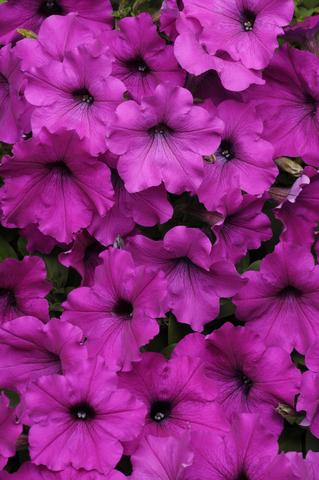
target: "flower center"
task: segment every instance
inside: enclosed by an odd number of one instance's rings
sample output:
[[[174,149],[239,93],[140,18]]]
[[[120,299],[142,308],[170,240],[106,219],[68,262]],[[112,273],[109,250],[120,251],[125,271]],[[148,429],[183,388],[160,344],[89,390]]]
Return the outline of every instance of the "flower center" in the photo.
[[[318,101],[310,94],[306,93],[305,96],[304,101],[306,105],[309,109],[310,111],[310,115],[313,116],[316,114],[318,106]]]
[[[282,297],[297,297],[302,295],[302,291],[295,287],[291,285],[289,285],[285,287],[279,292],[279,295]]]
[[[1,73],[0,74],[0,84],[4,84],[4,85],[8,84],[8,81],[6,77]]]
[[[171,402],[167,401],[156,401],[151,405],[150,416],[154,421],[159,423],[166,419],[168,416],[169,418],[172,408]]]
[[[245,472],[243,471],[242,471],[233,479],[236,480],[249,480],[249,478]]]
[[[60,160],[61,161],[51,162],[47,163],[46,166],[50,171],[51,172],[55,172],[61,175],[62,176],[67,176],[72,174],[71,170],[69,168],[65,163],[64,161]]]
[[[132,59],[127,61],[126,64],[129,69],[134,72],[137,71],[143,74],[147,74],[151,71],[147,64],[145,62],[143,58],[139,57],[138,58]]]
[[[61,15],[64,13],[63,9],[57,0],[42,0],[38,9],[38,14],[42,16],[48,17],[52,15]]]
[[[80,403],[73,405],[70,409],[70,413],[73,418],[80,421],[84,421],[91,420],[95,418],[96,414],[95,410],[86,402],[80,402]]]
[[[254,25],[256,18],[256,14],[250,10],[247,9],[243,11],[241,17],[241,21],[243,28],[245,32],[249,32],[253,30]]]
[[[4,288],[0,288],[0,299],[5,301],[6,302],[8,306],[15,307],[17,304],[16,298],[14,293],[13,290]]]
[[[150,128],[149,131],[152,135],[159,135],[164,136],[167,134],[172,132],[172,130],[169,126],[164,123],[160,123]]]
[[[85,104],[89,105],[88,106],[92,105],[94,101],[94,97],[91,94],[88,89],[84,87],[76,90],[72,92],[73,97],[79,102]]]
[[[233,159],[235,156],[232,143],[230,140],[224,139],[226,140],[222,140],[218,151],[220,154],[220,155],[224,157],[227,161]]]
[[[236,377],[240,384],[246,396],[247,395],[248,395],[253,385],[253,381],[247,376],[246,375],[243,371],[239,370],[236,373]]]
[[[127,300],[120,298],[116,303],[113,308],[112,312],[116,315],[122,317],[130,318],[133,314],[133,307],[132,303]]]

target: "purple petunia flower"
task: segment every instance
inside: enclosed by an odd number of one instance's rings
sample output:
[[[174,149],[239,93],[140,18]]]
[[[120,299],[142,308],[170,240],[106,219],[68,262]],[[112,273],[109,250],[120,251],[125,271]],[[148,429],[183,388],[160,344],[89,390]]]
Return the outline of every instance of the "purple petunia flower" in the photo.
[[[20,61],[17,57],[15,49],[8,45],[0,49],[0,141],[8,143],[12,143],[16,142],[20,139],[23,132],[29,130],[29,118],[28,114],[29,110],[24,98],[20,93],[22,88],[23,80],[19,66]]]
[[[10,322],[4,323],[0,326],[0,384],[3,388],[24,390],[28,383],[44,375],[61,374],[81,364],[87,357],[86,347],[82,345],[83,333],[79,328],[58,319],[52,319],[44,325],[38,318],[30,317],[20,317]]]
[[[180,193],[186,190],[194,192],[203,179],[204,167],[202,159],[202,155],[209,155],[215,151],[218,146],[223,125],[221,121],[201,107],[193,105],[193,97],[187,89],[167,84],[158,85],[153,96],[144,98],[140,105],[133,101],[124,102],[116,109],[116,121],[111,125],[108,137],[108,146],[113,153],[119,154],[118,171],[125,183],[126,189],[130,192],[137,192],[163,183],[168,191],[174,193]]]
[[[140,359],[140,347],[148,343],[160,331],[156,318],[166,315],[166,295],[167,283],[162,272],[158,272],[144,266],[136,267],[129,252],[119,250],[111,248],[101,254],[102,264],[96,267],[93,285],[89,288],[85,287],[73,290],[68,296],[67,300],[63,305],[65,310],[61,318],[81,327],[88,340],[89,353],[93,356],[100,354],[107,360],[109,366],[126,370],[130,368],[132,362]]]
[[[176,22],[179,16],[179,12],[183,7],[183,0],[163,0],[161,8],[160,21],[160,30],[162,31],[173,41],[175,40],[178,34],[176,27]]]
[[[278,170],[273,160],[273,146],[262,138],[263,124],[251,104],[246,104],[231,100],[218,104],[217,115],[225,122],[225,128],[219,148],[215,154],[216,160],[211,163],[206,162],[204,179],[197,192],[199,199],[210,211],[219,207],[223,198],[229,190],[242,190],[254,195],[263,193],[275,180]]]
[[[224,433],[229,427],[227,422],[217,404],[213,400],[216,394],[211,382],[204,374],[204,366],[200,359],[187,356],[180,356],[168,361],[162,354],[147,352],[142,354],[142,360],[135,364],[132,371],[120,374],[120,385],[127,389],[145,404],[146,409],[145,424],[142,436],[152,435],[160,437],[175,436],[178,440],[183,432],[189,430],[210,431],[214,433]],[[137,441],[127,447],[133,451]]]
[[[163,240],[155,241],[140,235],[131,238],[128,242],[128,248],[132,253],[134,260],[141,265],[146,265],[164,271],[168,282],[168,303],[177,320],[191,325],[194,330],[200,331],[204,328],[204,324],[217,317],[219,310],[219,298],[233,296],[244,282],[237,273],[232,263],[225,259],[212,259],[211,254],[212,246],[208,237],[198,229],[179,226],[171,229],[165,236]]]
[[[279,345],[290,352],[294,348],[303,354],[313,341],[313,334],[318,330],[318,317],[319,305],[318,301],[319,283],[319,267],[315,266],[313,256],[307,248],[288,243],[282,242],[276,246],[274,252],[263,259],[260,266],[260,271],[248,271],[243,275],[249,281],[232,300],[236,307],[236,316],[247,323],[247,328],[251,328],[261,336],[267,345]]]
[[[184,480],[222,480],[226,479],[233,480],[269,480],[295,480],[288,457],[284,455],[278,455],[278,447],[277,438],[265,429],[258,415],[248,414],[242,414],[234,417],[231,431],[223,437],[209,432],[193,432],[194,456],[193,464],[187,468]]]
[[[130,480],[183,480],[184,476],[185,468],[191,464],[193,459],[193,453],[190,447],[190,434],[187,432],[178,436],[178,438],[172,437],[161,438],[149,435],[143,438],[140,443],[138,448],[131,457],[131,461],[133,466],[133,473]]]
[[[246,68],[259,70],[265,68],[269,63],[277,46],[277,36],[284,32],[282,27],[289,24],[292,18],[294,10],[294,4],[292,0],[250,0],[216,0],[207,3],[207,0],[184,0],[184,13],[199,20],[202,25],[207,28],[205,38],[206,47],[214,54],[220,51],[226,52],[236,61],[241,61]]]
[[[27,76],[27,85],[25,89],[25,96],[28,102],[35,107],[31,119],[32,131],[37,134],[43,126],[47,127],[51,132],[55,132],[63,128],[76,131],[80,137],[87,140],[90,151],[95,154],[105,152],[106,148],[105,141],[105,134],[106,126],[114,114],[115,109],[123,99],[125,88],[123,83],[110,75],[112,67],[111,56],[108,47],[92,44],[80,45],[71,51],[66,51],[62,62],[52,61],[49,68],[44,65],[33,68]]]
[[[313,16],[306,17],[304,21],[297,23],[291,26],[285,27],[285,39],[294,44],[297,44],[299,48],[305,49],[319,56],[319,44],[318,40],[319,26],[319,15],[311,15]]]
[[[306,371],[303,375],[301,387],[297,405],[298,410],[306,410],[306,422],[310,425],[310,429],[313,434],[314,435],[319,438],[319,372]]]
[[[216,400],[222,407],[228,418],[231,418],[234,413],[260,413],[266,426],[278,434],[282,428],[282,419],[276,412],[276,408],[281,404],[290,405],[293,409],[295,397],[299,391],[301,376],[299,371],[294,365],[288,352],[278,347],[266,347],[262,340],[255,334],[243,327],[235,327],[228,323],[222,327],[206,337],[198,334],[189,335],[179,342],[174,351],[174,356],[187,355],[201,358],[205,365],[206,374],[211,380],[217,393]]]
[[[59,254],[59,260],[65,267],[73,267],[81,275],[82,279],[81,286],[90,286],[93,282],[95,269],[101,262],[99,255],[105,248],[87,232],[84,230],[79,233],[75,239],[71,249],[63,252]]]
[[[46,130],[42,130],[39,136],[30,140],[14,145],[14,157],[6,157],[3,162],[1,173],[6,184],[0,191],[3,216],[2,223],[8,227],[24,227],[36,223],[41,233],[54,237],[57,241],[68,243],[72,241],[76,233],[89,225],[95,212],[103,216],[113,204],[113,191],[108,167],[87,153],[85,141],[80,141],[75,132],[60,131],[55,134],[51,134]]]
[[[317,74],[319,66],[319,60],[314,54],[285,46],[276,52],[269,67],[264,74],[266,81],[266,85],[253,88],[247,93],[247,97],[255,102],[259,113],[264,122],[264,135],[274,146],[276,157],[283,155],[295,157],[302,156],[311,164],[318,166],[317,154],[319,146],[318,127],[318,113],[317,109],[319,98],[319,86]]]
[[[66,15],[71,12],[77,12],[83,24],[88,24],[96,31],[108,29],[112,28],[112,8],[109,0],[94,0],[94,3],[90,0],[11,0],[0,5],[0,43],[6,43],[21,38],[16,29],[26,29],[37,32],[43,21],[52,15]]]
[[[29,386],[24,396],[25,411],[30,421],[29,441],[30,445],[30,455],[33,463],[47,466],[50,470],[58,471],[71,466],[77,469],[96,470],[101,473],[106,473],[117,464],[122,454],[122,447],[120,441],[132,440],[139,435],[144,422],[145,409],[141,402],[137,400],[126,390],[117,388],[117,379],[116,374],[109,371],[100,357],[96,357],[95,361],[88,362],[85,366],[63,376],[59,375],[44,376]]]
[[[173,46],[169,45],[159,36],[157,32],[151,16],[145,12],[135,17],[128,17],[123,19],[118,23],[119,31],[112,32],[113,36],[107,35],[107,40],[111,42],[110,46],[114,59],[112,70],[113,75],[123,81],[126,86],[128,91],[136,101],[140,101],[143,96],[148,96],[153,94],[157,85],[167,81],[175,85],[183,85],[185,74],[178,65],[174,56]]]
[[[28,252],[32,254],[38,252],[46,254],[52,253],[51,252],[58,243],[56,240],[49,236],[42,234],[36,225],[31,224],[21,230],[21,236],[25,238],[27,242],[26,247]],[[62,244],[62,246],[67,246]]]
[[[0,392],[0,470],[6,465],[8,458],[15,455],[16,447],[16,443],[17,439],[22,431],[22,425],[16,421],[16,417],[14,409],[9,407],[9,400],[4,394]],[[1,478],[1,471],[0,476]]]
[[[48,303],[45,298],[51,289],[51,285],[46,279],[46,271],[44,261],[38,257],[25,257],[20,261],[12,258],[8,258],[0,263],[0,324],[14,319],[26,315],[36,316],[45,322],[49,319]]]
[[[228,258],[235,263],[246,254],[249,249],[257,249],[260,245],[262,241],[270,240],[272,236],[272,232],[269,217],[261,212],[264,205],[264,200],[247,194],[242,197],[236,190],[223,197],[223,203],[220,208],[221,212],[209,212],[203,215],[208,223],[212,226],[212,230],[216,237],[216,241],[212,248],[212,256],[215,258],[221,257]]]

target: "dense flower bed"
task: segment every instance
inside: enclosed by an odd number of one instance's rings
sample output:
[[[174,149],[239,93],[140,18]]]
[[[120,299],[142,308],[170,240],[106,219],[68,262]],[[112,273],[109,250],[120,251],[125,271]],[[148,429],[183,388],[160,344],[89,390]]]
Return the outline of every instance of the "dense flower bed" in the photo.
[[[319,220],[319,18],[316,2],[285,0],[168,0],[160,1],[59,0],[0,0],[0,213],[0,480],[120,480],[128,476],[134,480],[319,480],[319,366],[319,248],[317,227]]]

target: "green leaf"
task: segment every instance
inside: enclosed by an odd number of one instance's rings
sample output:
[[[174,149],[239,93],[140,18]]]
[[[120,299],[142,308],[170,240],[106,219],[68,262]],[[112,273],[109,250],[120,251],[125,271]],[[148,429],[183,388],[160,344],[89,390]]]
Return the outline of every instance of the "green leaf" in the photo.
[[[23,36],[23,37],[28,38],[36,39],[37,38],[37,34],[34,32],[30,30],[26,29],[17,29],[17,32]]]
[[[0,239],[0,261],[1,261],[9,257],[13,258],[17,258],[16,252],[15,251],[9,243],[1,236]]]
[[[235,311],[235,307],[231,300],[229,299],[221,299],[220,304],[220,309],[219,314],[217,318],[219,320],[233,315]]]
[[[260,267],[261,260],[258,260],[249,265],[248,269],[247,270],[251,271],[251,270],[255,271],[259,271]]]
[[[23,256],[26,256],[30,253],[27,250],[26,246],[27,244],[27,240],[25,238],[21,237],[20,236],[17,242],[17,248],[19,253]]]
[[[47,270],[48,279],[53,285],[57,289],[65,287],[67,283],[68,277],[68,269],[59,263],[57,259],[54,255],[43,255],[44,260],[46,264]]]
[[[0,5],[8,2],[7,1],[7,0],[0,0]]]
[[[10,407],[14,408],[15,407],[19,404],[20,400],[20,399],[19,395],[15,392],[10,390],[6,390],[5,388],[4,393],[8,398],[10,401]]]

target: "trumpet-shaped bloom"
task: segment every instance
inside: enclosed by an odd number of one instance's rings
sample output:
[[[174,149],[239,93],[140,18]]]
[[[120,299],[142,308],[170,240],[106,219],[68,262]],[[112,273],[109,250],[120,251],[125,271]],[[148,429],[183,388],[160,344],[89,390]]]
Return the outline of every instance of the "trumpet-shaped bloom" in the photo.
[[[87,357],[86,347],[82,344],[83,334],[79,328],[58,319],[52,319],[44,325],[38,318],[30,317],[20,317],[10,322],[3,323],[0,327],[0,384],[3,388],[23,390],[29,382],[45,375],[56,374],[61,374],[84,362]]]
[[[120,374],[120,385],[127,389],[145,404],[146,410],[145,425],[141,436],[153,435],[159,437],[175,436],[178,440],[182,434],[190,430],[208,431],[223,433],[229,429],[228,424],[217,404],[213,400],[216,395],[216,391],[208,378],[204,375],[204,366],[200,359],[187,356],[177,357],[168,361],[161,354],[148,352],[142,354],[142,360],[134,365],[132,371]]]
[[[45,265],[42,259],[38,257],[25,257],[20,261],[12,258],[8,258],[0,263],[0,324],[14,319],[15,318],[27,315],[35,315],[43,321],[49,320],[48,302],[45,298],[51,289],[51,285],[46,279],[46,272]]]
[[[174,56],[173,46],[169,45],[159,36],[157,32],[151,16],[145,12],[135,17],[128,17],[121,20],[118,25],[120,31],[116,31],[111,39],[111,51],[115,58],[112,69],[112,74],[123,81],[132,97],[138,101],[144,96],[152,95],[157,85],[163,82],[169,82],[176,85],[183,85],[185,75],[178,65]]]
[[[91,0],[10,0],[10,2],[6,2],[0,5],[0,42],[8,42],[21,38],[16,29],[25,29],[37,32],[43,21],[52,15],[66,15],[71,12],[77,12],[83,24],[89,24],[91,28],[97,31],[112,28],[112,10],[110,0],[94,0],[93,4]]]
[[[15,474],[9,474],[5,472],[0,472],[0,480],[125,480],[126,477],[118,471],[112,470],[105,475],[100,474],[96,471],[92,471],[88,472],[82,469],[78,470],[72,468],[68,468],[60,472],[54,472],[44,467],[35,465],[30,462],[25,462]]]
[[[113,204],[113,190],[108,167],[87,153],[86,146],[79,138],[75,132],[60,131],[53,135],[43,129],[40,136],[16,145],[14,149],[14,157],[5,157],[1,171],[5,184],[0,191],[1,201],[1,206],[3,213],[2,223],[9,227],[24,227],[36,223],[41,233],[54,237],[57,241],[68,243],[72,241],[75,235],[79,230],[88,226],[96,212],[102,217]]]
[[[123,83],[110,75],[112,67],[110,52],[107,47],[98,46],[94,44],[81,45],[65,53],[63,62],[54,61],[50,62],[50,69],[45,65],[32,68],[27,77],[27,85],[25,89],[25,95],[28,102],[35,107],[32,114],[31,123],[33,132],[38,133],[42,127],[47,127],[52,133],[63,128],[76,131],[80,137],[86,139],[91,153],[100,153],[106,151],[105,138],[106,124],[112,119],[115,109],[123,99],[125,88]]]
[[[305,353],[308,347],[312,344],[314,332],[318,331],[319,325],[318,320],[319,304],[318,300],[319,284],[319,267],[314,265],[314,258],[308,249],[289,243],[281,242],[276,248],[274,252],[264,258],[261,263],[260,271],[248,271],[244,275],[248,282],[233,299],[236,306],[236,314],[238,318],[246,322],[247,327],[252,329],[260,335],[267,345],[275,345],[280,346],[291,352],[294,348],[301,353]]]
[[[282,26],[288,25],[293,17],[294,9],[294,4],[292,0],[250,0],[215,0],[209,3],[205,0],[184,0],[184,12],[188,15],[197,19],[203,26],[208,27],[205,36],[206,45],[210,52],[215,54],[219,51],[227,52],[235,61],[241,61],[246,68],[259,70],[265,68],[269,63],[278,45],[277,36],[284,33]]]
[[[125,184],[126,189],[130,192],[137,192],[153,186],[160,185],[162,181],[168,191],[174,193],[180,193],[186,190],[194,192],[203,179],[204,169],[202,156],[212,154],[218,146],[223,125],[221,121],[201,107],[193,105],[193,98],[188,90],[167,83],[157,86],[153,96],[144,98],[140,104],[133,101],[124,102],[116,109],[116,118],[110,129],[108,136],[108,146],[113,153],[119,154],[118,171]]]
[[[132,362],[140,359],[140,347],[148,343],[160,331],[156,318],[166,315],[166,293],[167,285],[163,272],[158,272],[144,266],[136,267],[129,252],[110,248],[100,255],[102,264],[96,267],[94,281],[91,287],[83,287],[72,291],[63,305],[65,310],[62,318],[76,325],[80,326],[88,340],[87,345],[91,356],[102,355],[107,361],[109,366],[126,370],[130,368]]]
[[[128,242],[128,248],[132,253],[134,259],[141,265],[145,265],[164,271],[168,282],[168,304],[178,321],[190,324],[194,330],[200,331],[204,328],[204,324],[217,317],[219,310],[219,298],[232,296],[238,291],[243,282],[237,273],[232,263],[225,259],[213,259],[211,255],[212,246],[207,236],[198,229],[179,226],[170,230],[165,236],[163,240],[155,241],[140,235],[131,238]]]
[[[278,347],[266,347],[262,340],[255,334],[243,327],[235,327],[228,323],[205,338],[198,334],[192,334],[184,338],[175,348],[174,355],[188,355],[201,358],[205,365],[206,374],[211,380],[217,393],[216,400],[222,407],[228,418],[232,417],[234,413],[260,413],[267,427],[279,432],[282,427],[282,419],[276,412],[276,408],[281,404],[287,404],[293,408],[295,397],[298,393],[301,380],[301,374],[291,360],[289,353]]]
[[[222,204],[224,196],[231,190],[242,190],[253,195],[260,194],[269,188],[276,178],[278,170],[273,160],[273,146],[262,138],[263,124],[252,105],[231,100],[227,100],[218,105],[217,109],[218,115],[225,123],[225,127],[220,145],[215,155],[215,160],[211,163],[206,162],[204,179],[197,192],[200,201],[210,210],[216,209]]]
[[[16,449],[16,443],[17,439],[22,431],[22,424],[17,422],[16,417],[15,410],[9,407],[9,401],[7,397],[2,393],[0,393],[0,469],[2,469],[6,464],[9,457],[15,455]],[[1,471],[0,474],[1,477]]]
[[[94,358],[96,359],[65,375],[51,375],[42,377],[28,387],[24,395],[25,410],[28,416],[31,428],[29,433],[30,453],[33,464],[47,466],[50,470],[58,471],[70,467],[87,470],[96,470],[101,473],[106,473],[117,464],[122,454],[122,447],[120,441],[132,440],[139,435],[144,422],[145,409],[142,403],[134,398],[127,390],[117,388],[117,378],[115,373],[111,373],[107,368],[105,362],[99,357]]]

